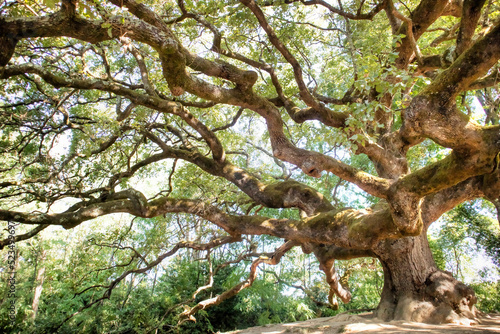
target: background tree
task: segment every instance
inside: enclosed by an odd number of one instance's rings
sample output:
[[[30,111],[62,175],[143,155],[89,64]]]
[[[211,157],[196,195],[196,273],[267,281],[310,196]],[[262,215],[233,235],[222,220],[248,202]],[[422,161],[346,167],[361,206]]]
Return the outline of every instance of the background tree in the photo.
[[[315,256],[330,288],[330,302],[335,304],[333,295],[348,303],[352,294],[336,272],[335,261],[366,257],[378,259],[384,271],[384,284],[376,314],[379,318],[439,322],[475,317],[476,298],[473,290],[436,266],[427,239],[427,228],[442,215],[465,201],[484,197],[500,210],[499,188],[500,130],[498,123],[498,61],[500,57],[500,9],[495,1],[426,0],[402,2],[384,1],[190,1],[164,2],[47,0],[43,3],[3,1],[0,20],[0,47],[2,167],[0,220],[22,223],[16,241],[27,240],[53,224],[70,230],[88,221],[116,213],[126,213],[135,218],[123,229],[102,231],[111,245],[89,235],[88,245],[112,250],[108,256],[95,258],[115,274],[78,292],[81,308],[64,319],[70,321],[84,310],[111,298],[116,287],[128,284],[131,289],[121,288],[123,309],[138,277],[154,272],[152,291],[159,283],[157,266],[176,255],[205,261],[200,287],[173,305],[184,307],[183,320],[240,292],[254,283],[259,266],[277,265],[284,254],[297,247]],[[200,293],[212,287],[218,267],[252,259],[247,278],[220,293],[198,300]],[[230,258],[216,257],[226,264],[216,264],[212,254],[236,243]],[[341,192],[360,196],[354,207],[346,207]],[[280,246],[263,235],[284,239]],[[126,251],[127,257],[115,258],[116,251]],[[87,261],[95,255],[76,254]],[[140,234],[130,241],[127,234]]]

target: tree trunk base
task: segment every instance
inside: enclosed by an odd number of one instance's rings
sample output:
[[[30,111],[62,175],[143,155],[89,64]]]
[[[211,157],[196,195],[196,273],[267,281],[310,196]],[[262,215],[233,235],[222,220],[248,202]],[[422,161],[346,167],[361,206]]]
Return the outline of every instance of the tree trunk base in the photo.
[[[449,273],[438,270],[428,276],[424,285],[420,287],[419,291],[415,291],[411,293],[390,294],[386,292],[375,312],[375,316],[385,321],[396,320],[400,320],[429,323],[433,324],[450,323],[469,325],[474,323],[478,312],[475,307],[476,299],[474,292],[471,288],[455,279]]]

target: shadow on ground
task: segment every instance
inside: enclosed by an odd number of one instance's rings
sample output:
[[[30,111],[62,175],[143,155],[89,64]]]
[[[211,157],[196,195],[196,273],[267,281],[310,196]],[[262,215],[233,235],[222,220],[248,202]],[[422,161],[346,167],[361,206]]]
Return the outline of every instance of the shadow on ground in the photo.
[[[228,332],[224,334],[323,334],[346,333],[379,333],[402,334],[411,332],[414,333],[453,334],[478,333],[500,333],[500,313],[481,316],[475,324],[454,324],[434,325],[404,321],[399,321],[383,322],[375,317],[370,313],[355,315],[343,314],[333,317],[312,319],[307,321],[283,324],[276,324],[249,328],[247,329]]]

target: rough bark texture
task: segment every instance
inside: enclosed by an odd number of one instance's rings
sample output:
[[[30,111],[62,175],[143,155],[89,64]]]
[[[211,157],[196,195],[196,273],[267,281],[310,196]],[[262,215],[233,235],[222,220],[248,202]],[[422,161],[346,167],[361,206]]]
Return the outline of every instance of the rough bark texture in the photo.
[[[474,319],[476,314],[475,304],[476,298],[473,290],[469,287],[455,279],[450,273],[439,270],[434,261],[427,240],[426,234],[424,233],[417,237],[409,237],[392,241],[383,241],[374,250],[383,267],[384,273],[384,285],[380,302],[375,313],[377,317],[387,321],[392,319],[432,323],[462,323],[468,319]]]
[[[342,9],[322,0],[286,1],[280,6],[310,6],[338,19],[334,29],[317,27],[317,22],[298,25],[342,34],[330,38],[346,51],[353,71],[342,97],[326,96],[333,88],[314,78],[315,66],[310,64],[305,50],[298,50],[286,36],[280,36],[275,17],[269,15],[277,1],[239,0],[225,17],[233,16],[235,8],[246,17],[252,39],[234,42],[244,55],[230,50],[232,41],[223,41],[221,29],[234,29],[214,15],[194,12],[181,0],[170,11],[131,0],[111,0],[90,15],[73,1],[64,0],[60,9],[25,12],[26,16],[0,12],[0,77],[13,91],[2,102],[2,126],[12,133],[0,158],[9,165],[0,168],[0,200],[0,220],[36,226],[32,230],[14,237],[15,242],[29,239],[52,224],[69,229],[96,218],[119,212],[149,219],[171,213],[187,214],[205,219],[226,232],[226,237],[201,244],[182,241],[147,266],[127,271],[112,283],[102,299],[108,298],[114,286],[131,273],[144,273],[181,248],[209,249],[241,240],[243,235],[270,235],[287,240],[271,260],[254,260],[249,278],[213,300],[185,312],[187,317],[253,284],[259,263],[276,264],[283,254],[297,245],[318,258],[333,293],[347,303],[352,295],[341,285],[334,266],[336,260],[375,256],[381,260],[386,278],[378,315],[387,320],[395,318],[431,322],[446,322],[475,317],[473,291],[436,268],[425,235],[427,228],[443,214],[463,202],[484,197],[500,208],[500,128],[493,104],[489,110],[488,121],[493,125],[481,126],[462,108],[468,91],[499,85],[500,22],[490,22],[487,1],[423,0],[410,9],[386,0],[371,4],[361,0],[359,8]],[[223,206],[216,195],[188,199],[182,190],[172,197],[174,166],[159,195],[147,199],[144,189],[124,188],[130,178],[167,160],[193,165],[213,182],[225,182],[244,198]],[[234,126],[244,110],[264,123],[269,149],[260,148],[283,169],[283,176],[272,180],[252,174],[248,165],[231,160],[230,154],[248,155],[244,143],[238,151],[225,150],[234,144],[222,132]],[[335,207],[319,190],[290,178],[287,168],[291,165],[305,176],[320,178],[325,171],[379,199],[376,205],[356,209]],[[387,20],[374,26],[386,31],[397,43],[375,56],[382,67],[367,74],[360,71],[352,25],[359,20],[377,20]],[[313,135],[317,124],[334,138],[340,132],[348,138],[347,149],[355,155],[366,154],[374,168],[353,166],[339,159],[319,141],[305,146],[301,140]],[[442,54],[422,55],[420,39],[442,17],[448,15],[459,17],[460,23],[444,29],[445,35],[434,42],[456,39],[455,45]],[[441,147],[444,157],[410,171],[410,149],[428,140]],[[60,162],[48,157],[61,133],[83,139]],[[276,209],[299,209],[300,220],[260,216],[257,206]],[[101,117],[83,112],[88,104],[100,107],[115,103],[116,115]],[[221,120],[211,114],[212,108],[221,115],[236,107],[239,111],[227,126],[210,127]],[[47,205],[46,212],[11,209],[12,198],[23,203]],[[76,203],[64,211],[50,212],[51,204],[69,197]],[[137,67],[124,82],[125,69],[108,63],[110,58]],[[48,39],[75,43],[67,48],[55,44],[35,45]],[[288,131],[290,126],[315,120],[313,127]],[[415,88],[417,80],[416,74],[427,76],[425,87]],[[324,40],[308,41],[303,30],[304,43],[313,49]],[[383,85],[405,86],[398,94]],[[263,62],[268,52],[279,66]],[[30,94],[16,89],[20,82],[30,88]],[[250,52],[247,43],[258,41],[255,53]],[[325,141],[335,148],[339,144],[326,135]],[[207,47],[206,31],[213,37],[213,45]],[[334,63],[325,52],[324,67]],[[8,244],[9,239],[0,240],[0,248]],[[92,167],[94,161],[101,162],[98,168]],[[121,100],[128,102],[122,112]],[[391,63],[387,54],[396,55]]]

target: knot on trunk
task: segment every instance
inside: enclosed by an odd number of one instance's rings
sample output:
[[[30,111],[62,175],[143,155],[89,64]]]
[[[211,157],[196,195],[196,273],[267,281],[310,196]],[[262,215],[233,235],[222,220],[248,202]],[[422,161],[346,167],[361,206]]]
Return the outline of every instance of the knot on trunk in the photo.
[[[434,302],[443,303],[453,310],[442,322],[456,322],[461,317],[474,318],[476,310],[474,306],[478,301],[472,288],[457,280],[449,273],[441,271],[436,271],[427,278],[426,283],[426,291],[430,296],[434,297]]]
[[[390,211],[395,225],[400,233],[404,236],[418,236],[421,232],[423,228],[423,223],[421,215],[421,207],[422,199],[418,198],[416,195],[406,192],[396,190],[389,196],[388,200]]]

